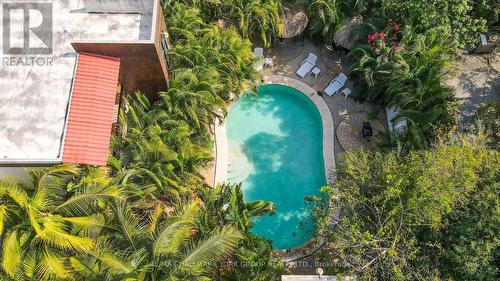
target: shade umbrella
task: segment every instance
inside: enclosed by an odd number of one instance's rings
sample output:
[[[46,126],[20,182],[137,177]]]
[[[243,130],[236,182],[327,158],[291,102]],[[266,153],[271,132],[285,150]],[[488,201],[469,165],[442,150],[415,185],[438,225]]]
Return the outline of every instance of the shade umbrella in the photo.
[[[284,29],[282,34],[280,34],[279,38],[291,38],[300,35],[305,29],[308,23],[308,18],[304,10],[292,10],[289,8],[284,7],[283,10],[282,20]]]
[[[351,50],[354,46],[356,42],[360,37],[354,33],[357,27],[363,23],[363,16],[356,16],[345,20],[342,26],[334,35],[334,41],[335,45],[339,46],[348,50]]]

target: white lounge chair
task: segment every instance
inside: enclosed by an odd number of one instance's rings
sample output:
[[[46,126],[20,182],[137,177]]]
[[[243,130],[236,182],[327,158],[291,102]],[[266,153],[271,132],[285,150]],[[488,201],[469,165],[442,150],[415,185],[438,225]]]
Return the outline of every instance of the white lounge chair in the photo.
[[[336,93],[344,86],[346,81],[347,81],[347,77],[345,74],[341,73],[336,77],[336,78],[332,80],[324,90],[324,93],[331,97],[332,95]]]
[[[302,78],[303,78],[316,66],[317,56],[311,53],[310,53],[308,57],[302,62],[300,67],[297,71],[296,74]]]
[[[257,71],[261,71],[263,69],[264,65],[264,52],[263,48],[258,47],[254,49],[254,53],[255,57],[257,60],[255,64],[255,68]]]

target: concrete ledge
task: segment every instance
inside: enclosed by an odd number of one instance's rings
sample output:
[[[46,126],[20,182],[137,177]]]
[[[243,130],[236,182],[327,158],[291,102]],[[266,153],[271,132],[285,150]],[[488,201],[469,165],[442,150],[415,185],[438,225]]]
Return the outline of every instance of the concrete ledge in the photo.
[[[215,145],[216,155],[215,166],[214,187],[226,181],[228,172],[228,149],[229,151],[228,145],[226,129],[226,123],[224,122],[221,123],[217,118],[215,126]]]

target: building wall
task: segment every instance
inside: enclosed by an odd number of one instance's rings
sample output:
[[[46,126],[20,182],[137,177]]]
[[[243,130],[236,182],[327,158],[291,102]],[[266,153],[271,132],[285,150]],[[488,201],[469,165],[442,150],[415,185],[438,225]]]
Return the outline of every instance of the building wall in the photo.
[[[27,172],[26,171],[27,168],[21,167],[11,166],[13,167],[0,167],[0,179],[1,179],[5,177],[13,177],[22,181],[25,183],[29,183],[29,176]],[[29,169],[34,168],[32,169],[39,168],[43,168],[41,167],[30,167]]]
[[[168,66],[164,58],[162,46],[162,35],[164,34],[166,37],[168,45],[170,49],[170,41],[168,36],[167,27],[162,9],[161,5],[159,0],[157,3],[156,27],[156,32],[154,35],[154,42],[158,58],[167,83],[169,81]]]

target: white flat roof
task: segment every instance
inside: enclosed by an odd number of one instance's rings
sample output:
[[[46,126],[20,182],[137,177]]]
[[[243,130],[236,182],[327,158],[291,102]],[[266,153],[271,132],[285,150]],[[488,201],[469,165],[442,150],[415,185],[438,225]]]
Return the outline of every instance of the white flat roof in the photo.
[[[59,162],[61,158],[62,146],[67,112],[76,60],[76,54],[71,45],[72,41],[135,42],[150,41],[153,33],[153,19],[154,11],[140,13],[86,13],[83,0],[53,0],[52,5],[53,13],[53,53],[49,55],[22,55],[4,54],[3,49],[4,40],[0,40],[0,164],[35,162]],[[18,28],[21,32],[16,32],[15,22],[11,22],[11,38],[18,39],[22,42],[22,28]],[[18,3],[23,1],[2,1],[1,3]],[[0,15],[5,16],[2,5],[0,5]],[[2,26],[0,31],[1,35],[6,27]],[[34,62],[30,57],[35,57]]]

